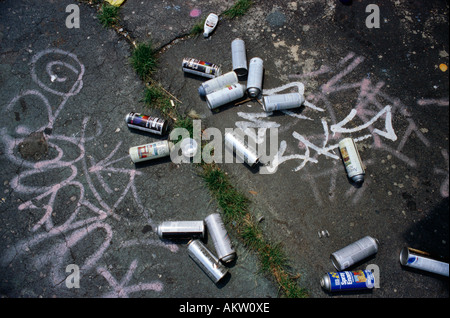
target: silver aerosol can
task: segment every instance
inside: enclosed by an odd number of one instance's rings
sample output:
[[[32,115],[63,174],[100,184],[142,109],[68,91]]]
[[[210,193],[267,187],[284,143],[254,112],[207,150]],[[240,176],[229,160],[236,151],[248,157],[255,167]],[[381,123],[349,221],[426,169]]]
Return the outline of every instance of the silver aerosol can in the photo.
[[[193,240],[188,243],[187,249],[189,255],[195,262],[207,275],[214,283],[218,283],[228,272],[225,266],[222,265],[214,254],[206,248],[206,246],[198,240]]]
[[[233,71],[240,77],[244,77],[248,74],[247,61],[246,53],[245,44],[243,40],[239,38],[234,39],[231,44],[232,54],[232,61]]]
[[[349,179],[356,183],[362,183],[364,180],[365,170],[354,140],[351,138],[345,138],[339,142],[339,148],[346,170]]]
[[[205,97],[205,96],[232,84],[238,83],[238,78],[235,72],[233,71],[227,73],[213,79],[211,79],[201,84],[199,88],[198,89],[199,94],[201,97]]]
[[[209,78],[214,78],[221,75],[221,70],[219,66],[212,63],[207,62],[192,58],[184,58],[182,62],[182,69],[184,72],[193,74]]]
[[[263,61],[260,57],[255,57],[250,60],[249,65],[249,69],[247,83],[247,94],[252,98],[256,98],[260,93],[262,89],[263,73]]]
[[[142,114],[134,112],[130,112],[125,119],[128,127],[131,128],[156,134],[160,135],[164,134],[167,130],[167,122],[163,119]]]
[[[229,236],[221,217],[220,213],[209,214],[205,219],[206,226],[211,237],[219,260],[225,263],[231,262],[235,259],[236,253],[233,248],[232,243]]]
[[[245,87],[238,83],[228,85],[221,89],[210,94],[206,95],[207,104],[210,109],[214,109],[226,104],[243,97],[245,93]]]
[[[142,145],[129,148],[129,153],[131,160],[135,163],[141,162],[158,158],[169,156],[171,150],[174,146],[172,142],[164,141],[161,141]]]
[[[225,145],[226,149],[235,154],[237,158],[248,165],[253,168],[257,166],[260,162],[259,158],[255,149],[250,148],[244,140],[239,140],[233,133],[229,132],[225,134]]]
[[[365,237],[335,252],[330,255],[332,263],[339,272],[366,258],[376,253],[377,253],[379,244],[377,240],[369,236],[365,236]]]
[[[269,95],[264,97],[264,110],[267,112],[272,112],[277,110],[281,110],[297,108],[303,104],[305,100],[303,94],[297,93],[286,93],[288,94],[283,94]]]
[[[404,247],[400,253],[400,261],[401,265],[418,269],[441,275],[449,277],[449,264],[435,259],[428,253],[415,249],[408,247]]]
[[[160,238],[165,239],[176,239],[203,238],[205,235],[205,228],[204,221],[200,220],[201,221],[166,221],[161,223],[157,228],[156,232]]]

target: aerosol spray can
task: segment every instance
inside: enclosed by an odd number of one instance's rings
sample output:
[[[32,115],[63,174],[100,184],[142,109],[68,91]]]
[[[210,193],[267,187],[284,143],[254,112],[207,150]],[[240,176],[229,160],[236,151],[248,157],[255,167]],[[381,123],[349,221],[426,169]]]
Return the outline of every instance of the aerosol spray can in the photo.
[[[364,180],[365,170],[358,151],[354,141],[352,138],[345,138],[339,142],[339,147],[340,151],[349,179],[356,183],[362,183]]]
[[[129,154],[133,162],[136,163],[163,157],[169,156],[172,148],[174,146],[172,142],[164,141],[157,142],[146,144],[138,146],[132,147],[129,150]]]
[[[226,268],[221,264],[214,254],[210,251],[198,240],[193,240],[188,243],[187,251],[189,255],[196,263],[207,275],[214,283],[218,283],[228,272]]]
[[[245,87],[238,83],[228,85],[221,89],[210,94],[206,95],[207,104],[210,109],[214,109],[226,104],[243,97],[245,93]]]
[[[238,78],[235,72],[233,71],[227,73],[213,79],[211,79],[201,84],[201,85],[198,89],[199,94],[201,97],[205,97],[205,96],[232,84],[238,83]]]
[[[305,99],[303,95],[299,93],[286,93],[288,94],[283,94],[269,95],[264,97],[264,110],[267,112],[273,112],[271,111],[290,109],[300,107],[304,103]]]
[[[377,240],[369,236],[363,238],[335,252],[331,254],[331,260],[333,264],[338,271],[341,271],[362,260],[376,253],[377,253],[379,244]]]
[[[329,291],[339,291],[372,289],[375,285],[375,278],[373,274],[370,270],[359,270],[355,271],[329,272],[323,276],[320,282],[322,288]]]
[[[255,150],[250,148],[244,140],[240,140],[233,134],[229,132],[225,134],[225,145],[228,150],[235,153],[236,157],[244,162],[248,165],[253,168],[257,166],[260,162],[259,158]]]
[[[192,58],[184,58],[182,62],[182,68],[184,72],[193,74],[209,78],[214,78],[221,75],[221,71],[220,67],[214,64]]]
[[[225,263],[231,262],[235,259],[236,253],[233,247],[229,236],[221,217],[219,213],[211,214],[205,218],[205,223],[213,241],[216,252],[219,260]]]
[[[449,264],[444,262],[439,261],[435,259],[429,254],[425,252],[408,247],[404,247],[400,253],[400,261],[401,265],[402,265],[422,270],[441,275],[449,277]]]
[[[263,73],[263,61],[260,57],[255,57],[250,60],[249,65],[249,69],[247,83],[247,94],[252,98],[256,98],[260,93],[262,89]]]
[[[171,239],[169,238],[178,239],[199,238],[203,238],[205,234],[205,228],[204,221],[167,221],[161,223],[158,227],[156,231],[159,237],[163,239]]]
[[[244,77],[248,74],[247,61],[246,53],[245,44],[243,40],[239,38],[234,39],[231,44],[232,54],[232,60],[233,70],[240,78]]]
[[[149,116],[134,112],[130,112],[125,119],[128,127],[139,130],[149,132],[155,134],[161,135],[165,133],[167,129],[167,122],[163,119],[158,118]]]
[[[207,38],[211,32],[215,29],[219,20],[218,14],[210,13],[206,19],[204,25],[204,35],[203,33],[204,38]]]

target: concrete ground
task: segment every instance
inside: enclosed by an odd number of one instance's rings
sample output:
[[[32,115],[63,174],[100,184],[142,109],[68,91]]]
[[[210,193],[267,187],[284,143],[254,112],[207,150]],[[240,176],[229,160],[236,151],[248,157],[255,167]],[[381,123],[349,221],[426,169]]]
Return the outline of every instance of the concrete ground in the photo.
[[[186,37],[193,25],[213,11],[219,14],[231,6],[233,1],[160,1],[128,0],[120,7],[120,22],[124,32],[137,42],[151,42],[160,51],[158,71],[154,77],[182,103],[176,104],[183,115],[195,111],[204,129],[253,128],[261,139],[268,128],[279,128],[275,148],[266,167],[251,170],[243,163],[219,163],[236,187],[251,198],[251,209],[270,241],[282,243],[293,273],[301,274],[298,283],[314,298],[448,298],[448,278],[402,267],[399,262],[399,251],[407,245],[448,259],[449,227],[448,172],[448,71],[441,71],[440,64],[448,65],[448,5],[446,1],[353,1],[346,6],[339,1],[276,1],[256,0],[244,17],[232,19],[222,17],[210,38]],[[186,244],[160,240],[153,229],[164,220],[197,220],[219,210],[193,164],[174,164],[168,158],[136,165],[129,160],[128,148],[161,138],[128,129],[123,118],[132,110],[158,115],[157,111],[145,109],[142,100],[144,86],[128,62],[133,47],[120,33],[100,26],[94,6],[73,1],[4,0],[0,2],[0,96],[1,116],[0,293],[3,297],[119,297],[153,298],[186,297],[263,298],[278,297],[278,286],[259,272],[257,257],[243,247],[234,233],[230,233],[237,248],[238,259],[229,269],[230,277],[215,286],[187,255]],[[212,112],[197,94],[197,87],[206,79],[185,75],[181,69],[182,58],[191,57],[218,64],[226,72],[232,70],[231,41],[239,37],[245,41],[248,59],[259,56],[264,62],[263,95],[302,90],[307,101],[300,109],[267,114],[255,100],[234,107],[233,102]],[[374,264],[378,270],[380,286],[371,291],[333,294],[324,291],[319,284],[322,274],[334,270],[329,254],[367,235],[379,239],[379,252],[350,269],[363,269]],[[366,169],[365,181],[360,188],[349,182],[336,145],[343,137],[354,137]],[[76,3],[80,10],[80,28],[66,28],[67,6]],[[366,22],[368,4],[379,5],[379,27],[369,28]],[[70,264],[80,268],[80,288],[66,286]],[[329,237],[319,237],[318,232],[328,230]]]

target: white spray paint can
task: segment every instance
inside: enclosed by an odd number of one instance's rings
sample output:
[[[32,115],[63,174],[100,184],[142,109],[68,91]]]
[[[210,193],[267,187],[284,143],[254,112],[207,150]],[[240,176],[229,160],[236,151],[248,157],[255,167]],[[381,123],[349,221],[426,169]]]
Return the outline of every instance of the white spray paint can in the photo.
[[[245,93],[245,87],[238,83],[228,85],[221,89],[210,94],[206,95],[207,104],[210,109],[214,109],[226,104],[243,97]]]
[[[157,142],[146,144],[138,146],[132,147],[129,149],[129,153],[131,160],[135,163],[141,162],[158,158],[169,156],[172,148],[174,146],[172,142],[164,141]]]
[[[256,98],[260,93],[262,89],[263,73],[263,61],[260,57],[255,57],[250,60],[249,65],[249,69],[247,83],[247,94],[252,98]]]
[[[339,142],[339,148],[347,173],[349,179],[356,183],[362,183],[364,180],[365,170],[358,151],[355,144],[354,140],[351,138],[345,138]]]
[[[444,262],[439,261],[435,259],[429,254],[425,252],[408,247],[404,247],[400,253],[400,261],[401,265],[418,269],[441,275],[449,277],[449,264]]]
[[[280,94],[265,96],[264,99],[264,110],[267,112],[272,112],[278,110],[282,110],[295,108],[299,107],[304,103],[305,99],[303,94],[297,93],[288,93],[286,94]]]
[[[203,35],[206,39],[212,31],[216,28],[219,19],[218,15],[214,14],[215,13],[210,13],[206,19],[204,25],[204,31]]]
[[[248,74],[247,61],[246,53],[245,44],[243,40],[239,38],[234,39],[231,44],[232,54],[232,59],[233,71],[240,77],[244,77]]]
[[[232,84],[238,83],[238,79],[237,74],[233,71],[227,73],[213,79],[211,79],[201,84],[201,85],[198,89],[199,94],[201,97],[205,97],[205,96],[225,87]]]
[[[235,259],[236,253],[233,247],[229,236],[221,217],[219,213],[213,213],[205,218],[205,222],[209,233],[213,241],[214,246],[218,257],[220,261],[226,263],[230,262]]]
[[[235,154],[237,158],[248,165],[253,168],[257,166],[260,162],[259,158],[256,151],[248,146],[248,145],[244,140],[240,140],[232,133],[229,132],[225,134],[225,147],[231,152]]]
[[[377,253],[379,244],[377,240],[369,236],[363,238],[333,253],[330,256],[332,263],[338,271],[341,271],[370,256]]]

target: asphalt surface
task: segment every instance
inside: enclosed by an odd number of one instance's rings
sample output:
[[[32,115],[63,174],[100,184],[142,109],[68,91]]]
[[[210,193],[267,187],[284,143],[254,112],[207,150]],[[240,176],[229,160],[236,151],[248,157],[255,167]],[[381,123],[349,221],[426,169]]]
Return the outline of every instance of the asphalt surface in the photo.
[[[290,262],[292,272],[300,274],[298,282],[314,298],[449,298],[448,278],[400,266],[399,253],[405,245],[448,259],[449,244],[448,157],[448,71],[441,71],[439,64],[448,64],[448,2],[442,1],[354,1],[347,6],[338,1],[256,1],[244,17],[230,19],[222,17],[210,38],[187,36],[192,26],[211,12],[221,13],[232,5],[230,1],[127,1],[120,7],[120,27],[138,43],[151,41],[160,52],[158,73],[154,77],[182,103],[176,103],[181,114],[196,113],[203,129],[250,128],[261,137],[270,128],[279,128],[274,150],[267,158],[267,165],[254,170],[241,163],[219,163],[235,185],[251,199],[251,211],[259,220],[265,234],[272,242],[281,242]],[[144,164],[132,164],[127,152],[130,147],[167,138],[129,130],[123,118],[132,110],[158,116],[157,111],[146,109],[142,102],[144,86],[128,62],[133,48],[123,35],[99,25],[95,6],[71,1],[21,1],[4,0],[0,2],[0,96],[1,116],[0,289],[1,297],[36,297],[231,298],[275,298],[280,294],[272,279],[261,274],[256,256],[244,248],[234,233],[230,232],[239,258],[228,268],[230,275],[216,286],[187,255],[186,242],[161,241],[154,231],[158,223],[167,220],[199,220],[219,210],[193,164],[175,164],[168,159],[160,159]],[[301,90],[307,101],[301,108],[267,115],[257,101],[249,101],[235,107],[233,102],[212,112],[196,92],[204,78],[185,75],[181,69],[182,58],[192,57],[220,65],[224,73],[232,70],[231,42],[238,37],[245,41],[247,58],[260,57],[264,62],[263,95]],[[350,268],[363,270],[369,265],[377,265],[380,287],[366,292],[327,293],[319,286],[321,275],[334,270],[329,254],[367,235],[379,239],[379,252]],[[355,186],[348,179],[336,145],[343,137],[354,137],[366,170],[363,186]],[[74,3],[80,8],[80,28],[66,28],[67,6]],[[377,4],[380,11],[379,29],[366,26],[368,4]],[[68,265],[76,265],[80,271],[79,287],[68,286]],[[319,237],[318,232],[327,230],[330,236]]]

